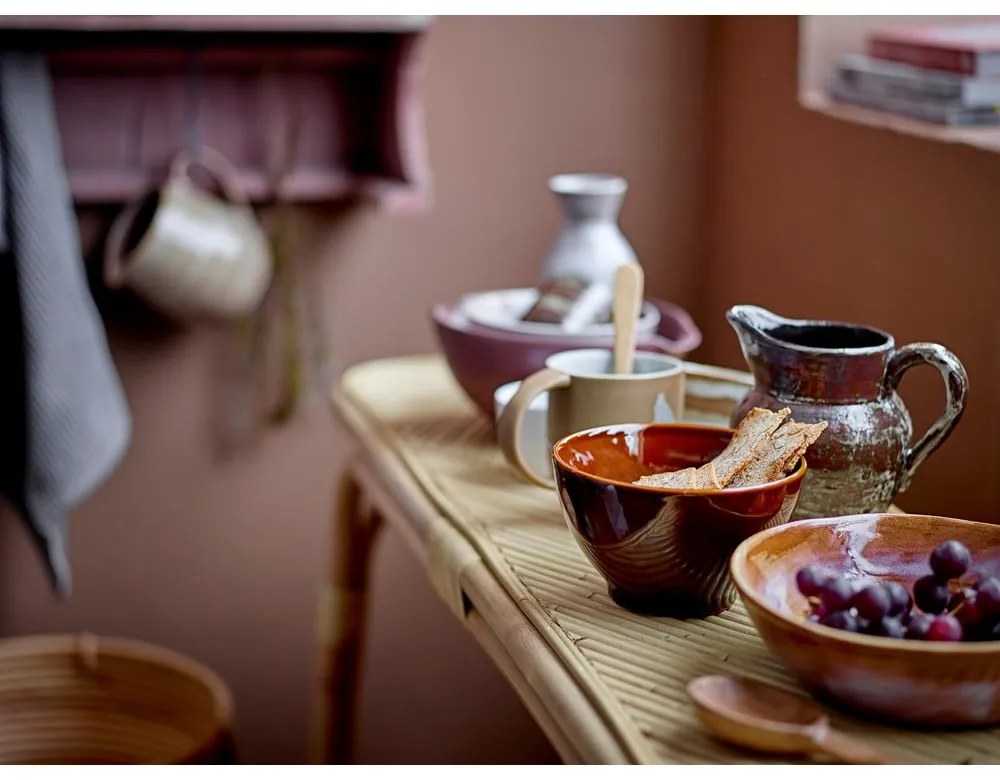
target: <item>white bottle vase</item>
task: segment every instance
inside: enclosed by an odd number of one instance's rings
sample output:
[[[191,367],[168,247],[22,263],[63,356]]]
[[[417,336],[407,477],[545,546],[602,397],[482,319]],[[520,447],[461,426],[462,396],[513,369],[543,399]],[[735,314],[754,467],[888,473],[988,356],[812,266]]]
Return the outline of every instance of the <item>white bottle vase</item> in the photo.
[[[560,278],[578,278],[590,283],[600,283],[613,286],[616,272],[621,265],[637,262],[636,254],[619,227],[617,220],[628,185],[622,177],[606,174],[581,173],[556,175],[549,180],[549,187],[560,199],[564,214],[564,226],[542,267],[541,281],[545,282]]]

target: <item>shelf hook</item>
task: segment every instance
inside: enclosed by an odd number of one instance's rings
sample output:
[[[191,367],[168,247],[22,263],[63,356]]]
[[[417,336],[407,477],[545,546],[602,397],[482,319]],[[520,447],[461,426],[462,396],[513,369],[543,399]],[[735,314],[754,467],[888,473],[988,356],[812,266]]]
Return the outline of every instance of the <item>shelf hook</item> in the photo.
[[[199,160],[201,149],[203,145],[203,137],[200,108],[204,76],[203,63],[203,56],[200,49],[195,49],[192,53],[188,76],[188,87],[186,92],[185,119],[186,148],[192,160]]]

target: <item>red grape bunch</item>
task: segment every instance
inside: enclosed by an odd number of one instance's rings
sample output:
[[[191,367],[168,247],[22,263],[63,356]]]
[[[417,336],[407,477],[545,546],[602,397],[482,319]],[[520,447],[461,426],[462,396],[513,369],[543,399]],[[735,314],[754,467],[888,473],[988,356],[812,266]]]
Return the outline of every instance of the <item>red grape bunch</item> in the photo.
[[[833,628],[876,636],[931,641],[969,641],[1000,640],[1000,578],[993,576],[984,577],[970,570],[972,558],[967,548],[958,541],[949,540],[937,545],[929,559],[931,573],[914,581],[912,594],[899,582],[852,581],[842,574],[828,571],[815,564],[804,566],[796,575],[797,588],[810,602],[809,621]]]

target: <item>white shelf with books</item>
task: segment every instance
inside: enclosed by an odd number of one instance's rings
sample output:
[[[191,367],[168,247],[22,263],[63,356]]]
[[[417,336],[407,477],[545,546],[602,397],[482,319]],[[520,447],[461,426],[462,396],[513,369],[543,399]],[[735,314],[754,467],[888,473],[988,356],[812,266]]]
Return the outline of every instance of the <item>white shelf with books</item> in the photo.
[[[1000,151],[1000,17],[826,17],[808,16],[800,18],[799,73],[799,100],[803,106],[835,118],[943,142],[959,143],[990,151]]]

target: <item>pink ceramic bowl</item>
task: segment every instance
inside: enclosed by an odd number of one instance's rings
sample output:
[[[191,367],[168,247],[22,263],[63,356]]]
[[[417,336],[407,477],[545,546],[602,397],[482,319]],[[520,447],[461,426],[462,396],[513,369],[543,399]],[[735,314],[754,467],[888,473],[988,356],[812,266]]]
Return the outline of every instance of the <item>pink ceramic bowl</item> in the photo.
[[[794,585],[796,572],[807,563],[816,563],[849,576],[880,581],[895,580],[910,588],[915,579],[929,573],[928,556],[937,544],[952,538],[966,544],[973,556],[972,569],[986,576],[1000,576],[1000,525],[941,517],[899,514],[871,514],[798,521],[765,531],[746,540],[732,553],[730,574],[762,639],[804,687],[821,698],[830,699],[862,715],[901,723],[959,726],[1000,724],[1000,641],[968,642],[936,642],[874,637],[842,631],[806,622],[807,602]]]
[[[458,311],[457,304],[434,306],[432,313],[439,345],[456,380],[477,406],[488,416],[493,416],[493,395],[496,388],[505,383],[520,380],[542,368],[550,355],[564,350],[612,346],[612,337],[585,339],[578,336],[554,338],[490,328],[472,323]],[[660,312],[661,317],[657,335],[638,340],[640,348],[683,357],[700,345],[703,336],[686,311],[676,305],[656,299],[648,299]]]

